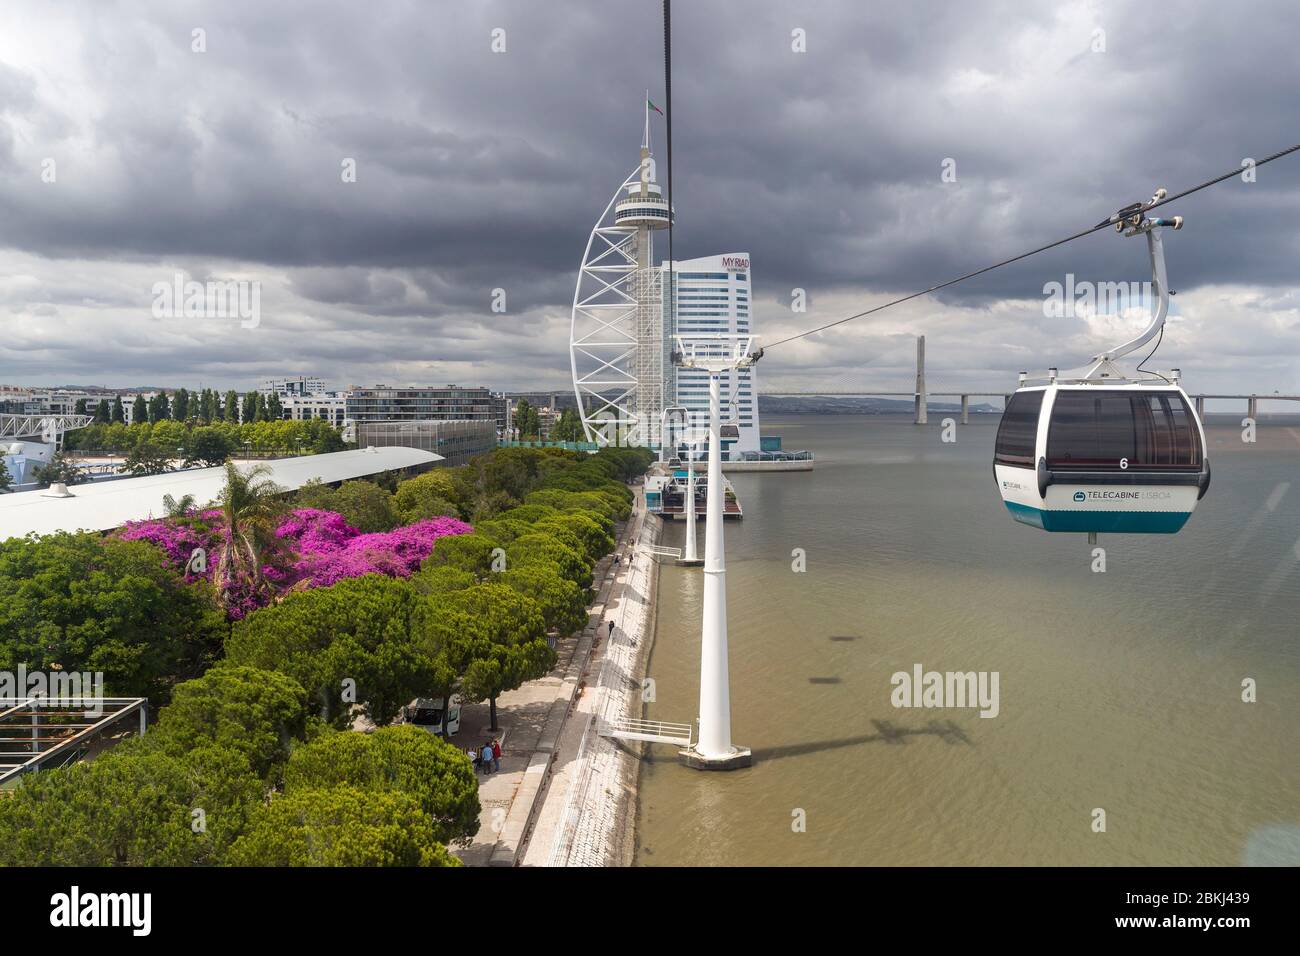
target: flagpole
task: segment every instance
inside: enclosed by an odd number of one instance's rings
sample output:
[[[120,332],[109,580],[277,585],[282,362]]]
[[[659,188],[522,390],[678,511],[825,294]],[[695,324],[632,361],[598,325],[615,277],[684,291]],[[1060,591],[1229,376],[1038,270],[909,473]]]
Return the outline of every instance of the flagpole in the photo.
[[[645,94],[645,104],[644,108],[645,114],[645,127],[643,139],[643,147],[649,149],[649,107],[648,88]]]

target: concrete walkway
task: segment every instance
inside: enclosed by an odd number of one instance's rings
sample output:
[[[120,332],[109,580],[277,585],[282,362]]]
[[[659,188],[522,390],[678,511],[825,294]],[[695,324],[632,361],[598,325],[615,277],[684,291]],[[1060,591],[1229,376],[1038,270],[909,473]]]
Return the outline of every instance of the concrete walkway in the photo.
[[[464,705],[461,728],[452,741],[463,749],[481,745],[495,736],[502,742],[501,771],[479,776],[480,830],[469,847],[451,849],[466,865],[514,866],[519,862],[520,848],[532,824],[551,770],[565,757],[562,736],[569,713],[581,687],[593,646],[602,647],[607,641],[607,605],[617,598],[627,577],[627,566],[615,567],[611,555],[598,562],[593,575],[599,587],[584,630],[557,643],[557,666],[545,677],[502,695],[497,702],[499,731],[491,733],[488,703]],[[643,494],[638,486],[634,512],[628,521],[616,527],[616,553],[626,554],[640,534],[645,515]]]
[[[527,866],[598,866],[631,865],[635,792],[640,746],[625,744],[602,734],[618,716],[641,714],[644,659],[652,633],[654,589],[658,572],[652,556],[642,546],[653,544],[658,530],[658,519],[651,519],[636,531],[638,545],[629,564],[620,569],[605,616],[616,624],[613,633],[598,645],[589,662],[586,687],[564,729],[559,748],[562,759],[556,761],[521,862]]]

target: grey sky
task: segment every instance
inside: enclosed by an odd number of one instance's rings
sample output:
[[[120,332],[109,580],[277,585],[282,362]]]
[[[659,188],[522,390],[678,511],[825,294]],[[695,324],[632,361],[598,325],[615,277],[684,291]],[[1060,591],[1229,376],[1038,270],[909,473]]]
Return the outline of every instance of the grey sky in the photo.
[[[578,260],[595,217],[636,160],[644,89],[663,100],[659,3],[411,2],[11,2],[0,5],[0,382],[250,386],[273,374],[319,373],[333,384],[404,381],[547,387],[566,386],[569,308]],[[700,2],[674,10],[674,194],[679,258],[745,250],[753,257],[756,331],[772,340],[1077,230],[1161,185],[1177,189],[1297,141],[1300,11],[1294,4],[939,2]],[[765,385],[908,385],[914,333],[928,334],[932,384],[960,387],[1008,383],[1018,369],[1076,365],[1122,329],[1109,319],[1044,319],[1041,290],[1047,281],[1145,279],[1143,244],[1103,233],[941,294],[771,353],[759,369]],[[1300,389],[1300,299],[1296,292],[1300,157],[1263,168],[1253,185],[1234,180],[1174,207],[1189,223],[1166,243],[1177,306],[1157,364],[1182,366],[1192,389]],[[193,278],[249,278],[262,282],[262,322],[249,330],[230,320],[154,318],[151,287],[181,271]],[[808,290],[809,312],[790,312],[794,287]],[[507,290],[509,312],[489,311],[494,287]],[[343,159],[356,158],[357,183],[341,182]],[[506,53],[491,52],[491,30],[505,29]],[[655,117],[652,135],[663,165],[664,124]],[[956,160],[957,182],[940,181],[943,159]],[[793,29],[806,30],[807,53],[791,51]],[[192,52],[192,30],[206,30],[206,53]],[[55,161],[56,182],[42,182],[44,160]]]

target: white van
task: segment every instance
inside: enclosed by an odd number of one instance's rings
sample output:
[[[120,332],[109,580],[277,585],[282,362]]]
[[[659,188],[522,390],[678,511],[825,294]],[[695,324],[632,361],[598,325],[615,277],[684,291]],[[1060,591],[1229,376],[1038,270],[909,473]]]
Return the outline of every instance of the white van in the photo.
[[[447,727],[443,729],[443,698],[419,698],[402,708],[403,721],[441,736],[453,736],[459,733],[461,717],[461,699],[459,695],[453,695],[450,699]]]

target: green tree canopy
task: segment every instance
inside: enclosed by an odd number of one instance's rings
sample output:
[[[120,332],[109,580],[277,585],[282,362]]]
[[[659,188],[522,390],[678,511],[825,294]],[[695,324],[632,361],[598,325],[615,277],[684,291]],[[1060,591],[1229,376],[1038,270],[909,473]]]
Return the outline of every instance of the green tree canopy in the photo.
[[[536,530],[542,532],[553,533],[567,542],[570,535],[577,543],[578,550],[594,563],[615,548],[615,538],[592,516],[600,514],[596,512],[580,512],[574,511],[545,518],[532,525]]]
[[[493,552],[502,546],[498,540],[478,532],[460,535],[447,535],[437,539],[432,552],[424,561],[422,566],[428,568],[447,566],[471,573],[478,577],[490,573],[492,569]]]
[[[410,577],[410,583],[422,595],[436,595],[467,588],[477,583],[477,578],[473,573],[448,564],[432,564],[427,564]]]
[[[508,569],[494,579],[535,601],[542,613],[547,628],[556,630],[562,635],[569,635],[585,627],[589,618],[587,606],[588,594],[574,582],[563,577],[552,567],[542,562]]]
[[[92,761],[27,775],[7,799],[0,799],[0,866],[187,866],[220,864],[233,840],[244,830],[249,814],[263,803],[265,788],[240,753],[215,747],[204,747],[179,755],[143,748],[144,741],[129,741]],[[195,810],[202,811],[203,827],[195,828]]]
[[[243,754],[253,772],[265,777],[288,758],[293,740],[303,736],[308,715],[306,691],[294,679],[277,672],[223,663],[207,671],[203,676],[177,685],[170,704],[163,709],[157,726],[143,739],[151,746],[178,755],[203,746],[214,745]]]
[[[283,602],[257,610],[235,625],[226,646],[228,658],[232,663],[278,671],[293,678],[306,689],[323,719],[340,729],[351,724],[353,703],[362,704],[372,720],[382,725],[393,721],[402,705],[428,691],[434,680],[432,660],[421,650],[419,637],[412,634],[411,618],[417,602],[422,600],[408,580],[372,574],[340,581],[331,586],[290,594]]]
[[[401,523],[408,524],[442,515],[461,516],[461,503],[458,499],[459,489],[449,469],[436,468],[399,483],[396,490],[393,503]]]
[[[300,509],[315,509],[327,511],[334,511],[334,495],[335,489],[328,485],[324,484],[317,478],[313,478],[301,486],[293,495],[293,507]]]
[[[500,520],[515,520],[528,523],[532,523],[553,515],[560,513],[558,509],[544,504],[523,504],[503,512],[496,517]]]
[[[506,567],[512,568],[535,563],[549,563],[564,577],[585,589],[591,586],[593,565],[586,557],[553,535],[542,532],[534,532],[515,539],[506,546]]]
[[[503,544],[532,531],[533,525],[524,521],[506,518],[505,515],[511,514],[519,509],[512,509],[492,519],[478,522],[475,526],[476,533],[494,539]]]
[[[545,639],[546,623],[537,602],[504,584],[489,583],[442,595],[437,600],[446,606],[463,611],[472,622],[472,630],[462,644],[467,653],[460,662],[462,671],[461,692],[469,701],[488,699],[491,704],[491,724],[494,730],[497,726],[495,701],[500,694],[521,686],[524,682],[545,676],[555,664],[555,654]]]
[[[457,747],[424,730],[410,725],[379,728],[371,734],[343,731],[327,733],[294,751],[285,772],[286,792],[350,785],[373,791],[396,790],[410,795],[433,821],[435,838],[444,843],[467,843],[479,829],[480,806],[474,769],[465,754]]]
[[[398,525],[398,517],[394,508],[391,494],[373,482],[362,480],[344,481],[334,492],[332,498],[333,505],[331,509],[341,514],[348,523],[364,533],[389,531]]]
[[[138,444],[126,457],[123,464],[134,476],[146,476],[163,474],[173,470],[173,461],[176,451],[151,442]]]
[[[211,467],[220,466],[232,455],[235,449],[233,440],[220,428],[209,426],[201,426],[193,430],[189,437],[186,465],[200,464]]]
[[[423,811],[415,797],[399,790],[373,792],[344,786],[290,791],[274,798],[254,814],[245,833],[233,844],[226,860],[234,866],[459,866],[459,862],[437,840],[431,818]]]
[[[151,544],[102,537],[96,534],[63,532],[37,539],[11,539],[0,543],[0,670],[15,670],[20,663],[29,669],[104,672],[108,693],[164,698],[172,683],[201,674],[217,658],[227,626],[202,585],[185,583],[180,576],[165,568],[160,552]]]
[[[578,442],[583,440],[585,436],[581,422],[576,410],[572,408],[566,408],[561,413],[552,431],[551,436],[556,441]]]

